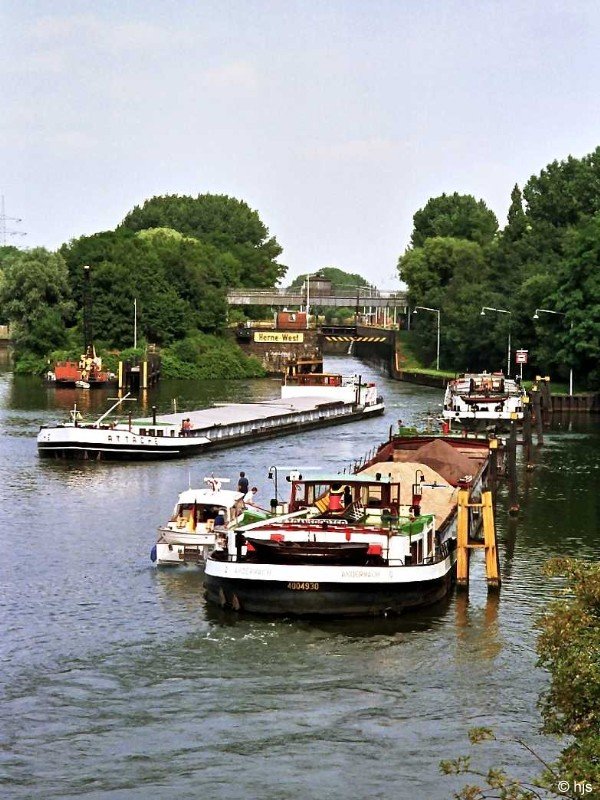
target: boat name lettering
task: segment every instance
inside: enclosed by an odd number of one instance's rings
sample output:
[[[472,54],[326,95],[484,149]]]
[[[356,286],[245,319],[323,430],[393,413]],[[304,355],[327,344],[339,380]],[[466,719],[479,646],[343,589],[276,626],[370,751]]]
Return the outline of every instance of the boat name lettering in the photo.
[[[318,591],[320,587],[318,582],[290,582],[287,584],[287,588],[293,590]]]
[[[370,570],[358,569],[352,570],[346,570],[342,571],[342,577],[347,578],[347,577],[354,578],[368,578],[377,577],[378,573],[374,571]]]
[[[240,574],[247,576],[255,576],[257,577],[270,575],[270,569],[252,568],[239,569]]]

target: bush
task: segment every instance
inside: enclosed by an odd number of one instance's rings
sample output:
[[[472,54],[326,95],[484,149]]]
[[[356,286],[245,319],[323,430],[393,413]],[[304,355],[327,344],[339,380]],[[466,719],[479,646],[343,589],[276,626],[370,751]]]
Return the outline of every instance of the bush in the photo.
[[[258,377],[264,377],[265,371],[258,359],[254,357],[247,357],[234,342],[210,335],[198,333],[189,335],[162,352],[162,373],[165,378],[209,379],[213,378],[224,379],[234,379]]]
[[[15,356],[14,367],[15,374],[32,375],[42,375],[47,372],[49,367],[48,360],[32,353],[27,352]]]

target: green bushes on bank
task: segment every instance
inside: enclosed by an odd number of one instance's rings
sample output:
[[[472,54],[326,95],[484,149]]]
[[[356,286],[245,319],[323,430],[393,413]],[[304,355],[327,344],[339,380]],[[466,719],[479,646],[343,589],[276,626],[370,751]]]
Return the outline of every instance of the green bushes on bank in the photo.
[[[162,351],[162,364],[161,369],[163,378],[206,379],[211,378],[232,379],[264,377],[266,373],[259,360],[253,356],[248,357],[234,342],[208,334],[196,333],[185,338]]]

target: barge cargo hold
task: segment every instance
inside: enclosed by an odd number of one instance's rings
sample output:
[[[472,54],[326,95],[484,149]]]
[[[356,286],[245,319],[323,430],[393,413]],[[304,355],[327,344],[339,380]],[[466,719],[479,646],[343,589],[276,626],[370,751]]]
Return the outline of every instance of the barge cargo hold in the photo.
[[[290,397],[257,403],[225,404],[205,409],[108,423],[105,415],[95,422],[82,423],[72,411],[72,420],[63,424],[41,428],[37,438],[38,454],[44,458],[91,460],[144,460],[171,459],[194,455],[206,450],[237,445],[259,439],[295,433],[302,430],[352,422],[384,413],[384,405],[374,386],[363,384],[358,387],[356,398],[361,402],[346,402],[322,390],[324,396]]]

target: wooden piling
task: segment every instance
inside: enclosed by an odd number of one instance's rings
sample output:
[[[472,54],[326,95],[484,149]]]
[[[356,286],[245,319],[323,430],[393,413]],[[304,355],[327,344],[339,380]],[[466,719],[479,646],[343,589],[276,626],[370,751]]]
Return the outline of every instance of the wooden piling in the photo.
[[[485,548],[486,577],[489,589],[497,589],[500,585],[499,559],[496,538],[493,507],[492,493],[489,489],[482,492],[481,502],[469,502],[469,489],[459,489],[458,496],[457,539],[457,586],[462,589],[467,588],[469,583],[469,572],[470,550],[477,548]],[[482,510],[484,540],[480,541],[471,539],[469,535],[469,508],[478,508]]]
[[[469,578],[469,493],[468,489],[459,489],[458,494],[457,540],[457,584],[459,588],[468,588]]]
[[[553,409],[550,385],[550,379],[548,375],[542,379],[540,383],[541,387],[542,403],[542,407],[545,414],[548,415],[552,413]]]
[[[516,459],[517,437],[517,424],[515,420],[511,420],[510,425],[510,432],[508,442],[508,449],[507,453],[508,457],[507,474],[508,479],[509,501],[509,513],[512,515],[519,513],[517,472]]]
[[[523,401],[523,444],[526,469],[531,469],[531,456],[532,436],[531,413],[531,407],[530,398],[526,397]]]
[[[530,391],[531,399],[532,399],[533,413],[535,423],[537,442],[538,446],[542,446],[544,443],[543,430],[543,424],[540,391],[537,383],[532,386]]]
[[[495,528],[492,495],[491,491],[487,490],[482,493],[482,508],[484,539],[485,556],[486,566],[486,577],[489,588],[498,588],[500,584],[499,557],[497,546]]]

